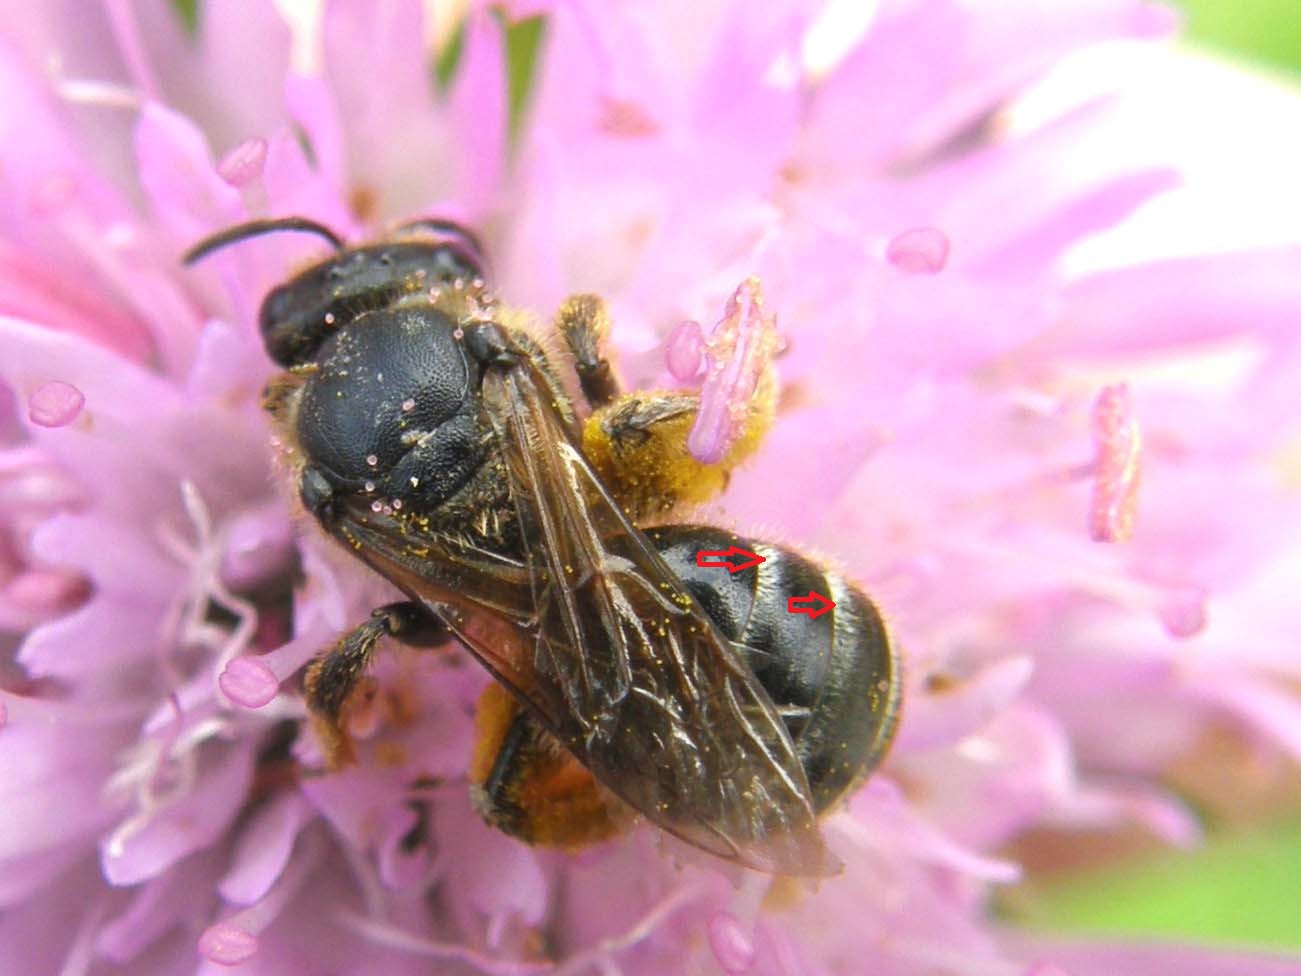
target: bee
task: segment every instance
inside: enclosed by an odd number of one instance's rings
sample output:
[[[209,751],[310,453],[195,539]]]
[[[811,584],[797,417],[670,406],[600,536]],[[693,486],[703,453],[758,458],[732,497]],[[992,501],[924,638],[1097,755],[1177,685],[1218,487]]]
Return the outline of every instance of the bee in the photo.
[[[188,264],[239,240],[274,231],[302,231],[323,237],[335,251],[270,291],[258,320],[268,355],[282,368],[264,398],[301,505],[328,535],[405,594],[326,648],[308,668],[303,691],[329,763],[349,761],[348,711],[381,637],[429,647],[454,634],[495,678],[481,697],[470,774],[474,804],[490,823],[527,842],[573,848],[620,833],[638,815],[712,855],[764,872],[818,877],[838,870],[817,821],[880,763],[895,729],[900,683],[898,663],[879,613],[858,587],[792,550],[703,525],[667,523],[674,508],[721,491],[730,470],[757,444],[774,411],[775,388],[769,376],[738,449],[711,466],[692,459],[685,443],[699,404],[696,394],[623,392],[603,351],[610,326],[603,301],[589,294],[566,300],[555,321],[589,413],[583,421],[555,363],[519,313],[501,304],[485,284],[480,244],[471,232],[447,220],[406,223],[375,242],[349,246],[329,229],[304,218],[243,223],[202,241],[185,255]],[[705,567],[699,554],[737,546],[763,558],[743,567]],[[817,615],[792,613],[792,599],[828,592],[835,609]]]

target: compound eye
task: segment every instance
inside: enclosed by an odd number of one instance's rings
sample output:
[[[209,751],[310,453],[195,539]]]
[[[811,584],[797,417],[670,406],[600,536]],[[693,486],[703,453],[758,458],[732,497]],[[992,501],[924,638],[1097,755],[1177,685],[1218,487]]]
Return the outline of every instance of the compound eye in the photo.
[[[281,367],[289,368],[309,360],[321,337],[313,330],[304,328],[302,308],[297,308],[294,295],[288,288],[280,287],[270,292],[262,304],[259,316],[259,327],[269,356]]]

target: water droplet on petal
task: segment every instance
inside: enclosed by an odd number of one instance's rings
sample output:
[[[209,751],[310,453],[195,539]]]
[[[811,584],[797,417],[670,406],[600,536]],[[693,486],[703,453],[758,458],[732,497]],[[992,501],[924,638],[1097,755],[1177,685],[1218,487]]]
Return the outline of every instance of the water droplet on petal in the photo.
[[[685,321],[676,327],[666,340],[665,351],[666,365],[671,375],[680,382],[698,381],[703,375],[705,367],[706,342],[701,327],[696,321]]]
[[[935,274],[943,269],[949,256],[950,242],[942,230],[930,227],[910,229],[899,234],[890,241],[886,250],[886,258],[897,268],[909,274]]]
[[[1094,479],[1094,488],[1088,519],[1091,539],[1102,542],[1124,542],[1133,536],[1138,490],[1141,474],[1142,446],[1141,432],[1133,412],[1128,386],[1124,383],[1104,387],[1093,405],[1092,418],[1093,436],[1097,452]]]
[[[224,181],[233,187],[241,188],[256,180],[262,173],[266,162],[268,146],[265,138],[255,137],[243,141],[224,155],[217,165],[218,173]]]
[[[74,421],[80,414],[85,402],[85,397],[77,387],[61,381],[52,381],[44,384],[30,395],[28,403],[28,415],[32,423],[42,427],[55,428],[66,426]]]
[[[200,937],[197,946],[199,953],[208,960],[219,965],[232,966],[246,961],[256,953],[258,948],[257,936],[226,922],[219,922],[206,929]]]
[[[226,665],[218,679],[219,688],[233,703],[251,709],[261,708],[273,700],[278,690],[279,679],[265,664],[253,657],[241,656],[233,659]]]
[[[728,912],[717,912],[708,921],[708,936],[711,949],[721,968],[730,976],[738,976],[749,971],[754,962],[755,952],[753,943],[737,918]]]

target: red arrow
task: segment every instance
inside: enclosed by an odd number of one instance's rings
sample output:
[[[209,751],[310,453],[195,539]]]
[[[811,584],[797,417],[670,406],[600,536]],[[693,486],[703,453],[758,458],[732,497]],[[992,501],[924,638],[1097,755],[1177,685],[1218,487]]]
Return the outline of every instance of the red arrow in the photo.
[[[788,598],[788,612],[794,614],[807,614],[812,619],[817,617],[833,609],[836,605],[833,601],[811,590],[807,597],[792,596]],[[812,605],[800,605],[806,601],[812,601]]]
[[[725,567],[733,574],[742,570],[754,567],[767,560],[763,556],[732,546],[727,550],[697,552],[696,566],[707,568],[714,567]],[[749,557],[744,561],[735,564],[729,560],[734,556],[740,556]],[[707,557],[722,557],[719,561]]]

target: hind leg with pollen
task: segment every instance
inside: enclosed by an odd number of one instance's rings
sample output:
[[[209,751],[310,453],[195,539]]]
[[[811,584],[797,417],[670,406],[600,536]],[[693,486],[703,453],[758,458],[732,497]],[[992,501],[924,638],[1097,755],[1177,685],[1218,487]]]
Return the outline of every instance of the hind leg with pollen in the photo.
[[[314,727],[330,769],[355,761],[354,744],[348,731],[350,719],[375,693],[374,681],[366,675],[377,644],[382,637],[393,637],[413,646],[431,647],[447,639],[448,633],[441,621],[413,601],[386,605],[376,609],[368,620],[344,635],[317,656],[308,669],[304,681],[304,693]]]
[[[706,464],[693,457],[686,443],[699,413],[700,397],[696,392],[678,391],[622,392],[614,367],[604,352],[610,329],[610,319],[603,300],[594,295],[575,295],[564,302],[555,322],[571,353],[584,396],[593,409],[583,428],[583,452],[614,497],[634,519],[662,518],[681,504],[699,504],[721,493],[726,487],[732,470],[755,452],[773,423],[777,405],[777,382],[770,364],[762,370],[747,412],[729,449],[717,463]]]
[[[613,837],[624,830],[634,817],[625,805],[598,784],[590,772],[543,730],[501,685],[495,683],[486,687],[476,711],[476,744],[469,771],[473,805],[489,824],[529,844],[573,850]]]

